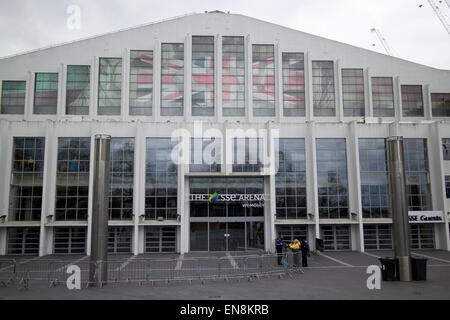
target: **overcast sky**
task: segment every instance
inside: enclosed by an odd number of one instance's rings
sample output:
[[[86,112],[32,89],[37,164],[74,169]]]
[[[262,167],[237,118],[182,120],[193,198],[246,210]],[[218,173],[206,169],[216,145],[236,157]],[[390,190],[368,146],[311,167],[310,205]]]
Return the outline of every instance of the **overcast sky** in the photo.
[[[450,36],[426,0],[225,0],[127,0],[5,0],[0,0],[0,57],[11,55],[52,45],[96,35],[193,12],[201,13],[207,10],[219,10],[242,14],[295,29],[353,45],[363,48],[385,53],[380,41],[370,29],[374,27],[379,29],[397,57],[441,69],[450,69]],[[77,5],[81,10],[81,27],[78,31],[67,28],[67,8],[71,5]],[[435,0],[445,15],[450,18],[450,9],[444,0],[439,5],[439,0]]]

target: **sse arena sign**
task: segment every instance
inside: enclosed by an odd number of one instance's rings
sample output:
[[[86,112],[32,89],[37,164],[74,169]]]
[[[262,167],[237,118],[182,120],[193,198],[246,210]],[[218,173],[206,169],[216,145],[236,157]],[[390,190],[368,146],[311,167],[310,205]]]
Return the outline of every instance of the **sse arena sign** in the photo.
[[[413,222],[424,223],[428,222],[429,223],[444,222],[443,212],[441,211],[410,211],[408,212],[409,218],[409,222]]]

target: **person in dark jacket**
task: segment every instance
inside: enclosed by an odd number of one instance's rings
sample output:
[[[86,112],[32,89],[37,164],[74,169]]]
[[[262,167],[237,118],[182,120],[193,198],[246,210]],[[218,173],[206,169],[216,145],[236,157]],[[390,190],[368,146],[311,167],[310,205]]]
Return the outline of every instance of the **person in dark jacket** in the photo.
[[[300,249],[302,254],[302,266],[304,267],[308,267],[307,261],[307,257],[310,251],[308,241],[304,238],[303,238],[300,245]]]
[[[282,256],[283,248],[287,248],[287,245],[284,243],[283,238],[284,238],[282,234],[279,234],[279,235],[276,240],[276,249],[277,255],[278,265],[282,265],[281,260],[282,260]]]

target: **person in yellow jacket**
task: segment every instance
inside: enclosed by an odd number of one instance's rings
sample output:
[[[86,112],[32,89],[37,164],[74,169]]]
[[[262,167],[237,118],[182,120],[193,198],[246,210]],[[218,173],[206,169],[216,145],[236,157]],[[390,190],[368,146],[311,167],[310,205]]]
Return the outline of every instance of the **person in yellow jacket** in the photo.
[[[293,254],[293,265],[294,267],[298,267],[299,265],[299,257],[300,245],[301,245],[300,241],[296,238],[289,244],[289,248],[292,250]]]

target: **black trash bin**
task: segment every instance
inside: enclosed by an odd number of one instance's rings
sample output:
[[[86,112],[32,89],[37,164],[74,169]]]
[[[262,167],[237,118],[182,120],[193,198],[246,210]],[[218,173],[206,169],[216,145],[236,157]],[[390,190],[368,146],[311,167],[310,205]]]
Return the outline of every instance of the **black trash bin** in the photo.
[[[427,259],[422,257],[411,257],[411,263],[412,279],[415,280],[421,281],[422,280],[426,280],[426,271]]]
[[[385,257],[383,258],[379,258],[379,260],[381,264],[382,277],[383,281],[394,281],[399,280],[398,277],[399,276],[398,269],[398,259],[389,257]]]

